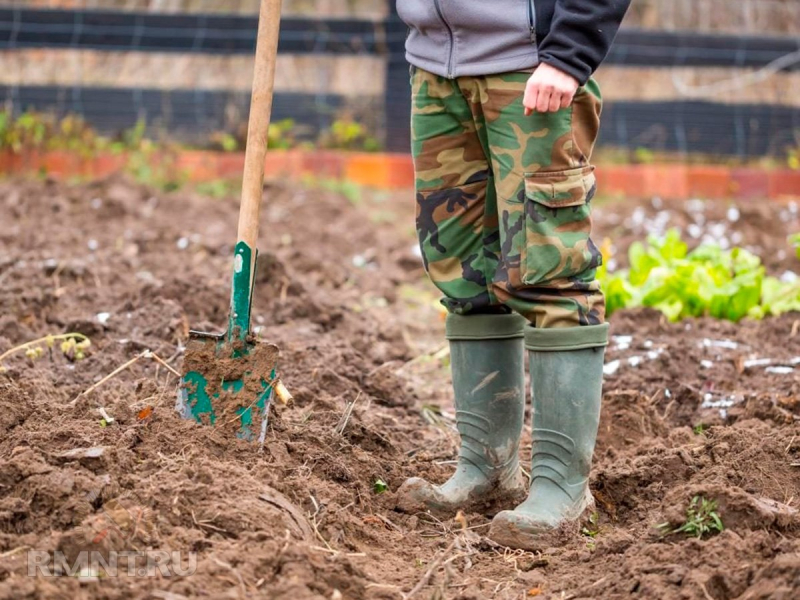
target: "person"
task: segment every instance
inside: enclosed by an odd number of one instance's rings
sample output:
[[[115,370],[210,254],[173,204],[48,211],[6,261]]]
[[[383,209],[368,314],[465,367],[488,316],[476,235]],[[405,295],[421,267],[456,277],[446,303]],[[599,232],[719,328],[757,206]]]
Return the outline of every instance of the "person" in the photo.
[[[508,508],[527,495],[522,504],[494,515],[488,536],[498,543],[515,548],[537,548],[554,533],[567,531],[594,502],[587,483],[599,422],[604,352],[608,339],[604,297],[594,275],[603,258],[591,238],[591,201],[597,187],[591,157],[598,131],[601,106],[600,87],[591,77],[606,55],[631,0],[397,0],[398,15],[409,27],[405,55],[411,66],[412,106],[412,150],[416,177],[417,228],[425,270],[444,296],[457,422],[461,443],[456,471],[448,481],[438,486],[419,478],[408,479],[398,491],[397,508],[409,512],[427,510],[441,513]],[[529,486],[524,483],[518,457],[525,405],[524,363],[527,350],[532,396],[532,454]]]

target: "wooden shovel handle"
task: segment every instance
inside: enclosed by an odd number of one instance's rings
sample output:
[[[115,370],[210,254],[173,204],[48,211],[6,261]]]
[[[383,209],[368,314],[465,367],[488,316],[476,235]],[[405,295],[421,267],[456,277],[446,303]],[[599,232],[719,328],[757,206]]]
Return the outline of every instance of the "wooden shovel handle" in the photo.
[[[262,0],[261,2],[248,130],[243,179],[237,242],[244,242],[251,248],[255,261],[258,233],[260,208],[263,192],[264,169],[273,96],[275,70],[280,23],[281,0]]]

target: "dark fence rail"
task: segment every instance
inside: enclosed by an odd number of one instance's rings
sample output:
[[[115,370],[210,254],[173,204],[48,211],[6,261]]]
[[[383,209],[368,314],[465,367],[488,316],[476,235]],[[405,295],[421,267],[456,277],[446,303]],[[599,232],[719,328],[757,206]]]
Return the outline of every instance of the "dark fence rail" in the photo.
[[[718,156],[756,157],[763,156],[780,156],[789,148],[797,148],[800,129],[800,110],[793,107],[757,104],[726,104],[702,101],[648,102],[617,101],[604,106],[603,121],[599,141],[601,145],[633,149],[642,148],[685,154],[692,152]]]
[[[0,10],[0,52],[27,48],[227,55],[247,55],[253,53],[257,20],[252,16],[166,14],[81,10],[37,10],[5,7]],[[775,104],[735,104],[689,100],[607,102],[600,143],[619,147],[684,152],[690,151],[744,157],[781,154],[798,144],[800,133],[800,108]],[[236,91],[135,89],[84,86],[80,80],[68,87],[12,85],[6,78],[6,86],[0,86],[0,97],[16,110],[31,108],[79,113],[104,132],[129,127],[140,117],[185,138],[231,127],[231,114],[246,114],[247,95]],[[286,54],[353,55],[363,54],[383,57],[387,64],[383,97],[366,99],[366,105],[381,116],[372,120],[381,124],[386,148],[405,152],[409,146],[408,116],[410,107],[407,66],[402,55],[406,29],[394,14],[384,21],[288,18],[282,24],[279,51]],[[800,37],[738,36],[622,29],[606,63],[614,66],[662,69],[673,67],[769,68],[776,61],[800,50]],[[291,117],[306,127],[310,136],[330,123],[346,99],[323,92],[312,94],[278,93],[275,105],[276,118]],[[790,73],[800,69],[800,61],[785,61],[780,70]]]
[[[256,17],[235,16],[137,13],[112,11],[0,9],[0,48],[67,48],[126,51],[230,54],[251,54],[255,49]],[[622,29],[607,59],[607,64],[655,67],[687,66],[762,67],[789,53],[800,50],[800,37],[738,36]],[[282,21],[279,51],[289,53],[349,54],[354,53],[384,54],[401,47],[405,37],[405,26],[394,16],[386,21],[324,19],[318,20],[287,18]],[[785,70],[800,69],[800,62],[785,66]]]
[[[258,23],[255,17],[233,16],[135,13],[106,11],[0,9],[0,48],[67,48],[126,51],[231,54],[253,54],[255,46],[255,39]],[[279,51],[290,53],[377,53],[382,24],[369,21],[349,20],[318,20],[282,18]]]

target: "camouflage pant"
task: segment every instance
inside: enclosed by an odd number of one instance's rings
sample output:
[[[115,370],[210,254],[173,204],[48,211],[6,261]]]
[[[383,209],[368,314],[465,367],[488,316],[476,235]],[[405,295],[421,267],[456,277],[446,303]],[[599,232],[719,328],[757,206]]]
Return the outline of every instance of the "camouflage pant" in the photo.
[[[602,324],[606,307],[595,274],[603,258],[591,239],[591,203],[596,181],[589,160],[598,131],[601,100],[598,86],[593,80],[578,90],[572,106],[554,113],[523,115],[522,97],[529,72],[446,79],[416,68],[412,76],[412,144],[416,174],[417,230],[427,273],[445,297],[441,302],[454,314],[516,311],[539,328]]]

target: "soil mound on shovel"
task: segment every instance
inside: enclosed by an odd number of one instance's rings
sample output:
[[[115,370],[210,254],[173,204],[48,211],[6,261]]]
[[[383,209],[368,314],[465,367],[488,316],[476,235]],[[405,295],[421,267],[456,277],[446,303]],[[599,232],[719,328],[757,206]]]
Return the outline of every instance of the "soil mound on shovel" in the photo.
[[[84,360],[73,362],[55,346],[35,362],[20,353],[4,361],[0,381],[0,598],[181,598],[186,597],[300,599],[434,598],[699,598],[789,598],[800,585],[800,433],[796,357],[800,356],[800,314],[737,325],[701,319],[671,325],[651,310],[621,312],[612,319],[613,340],[608,352],[604,408],[592,484],[599,508],[569,545],[535,554],[506,551],[484,538],[489,519],[478,514],[450,522],[396,512],[394,492],[406,477],[419,474],[441,482],[449,476],[456,451],[441,315],[414,252],[412,201],[408,195],[346,197],[323,189],[268,188],[253,316],[257,336],[281,347],[280,375],[295,399],[288,407],[275,402],[264,447],[179,418],[174,409],[177,378],[145,350],[179,370],[189,328],[217,331],[226,320],[237,202],[184,193],[165,194],[117,179],[85,185],[14,181],[0,184],[0,353],[37,337],[70,331],[86,334],[93,340]],[[646,228],[696,225],[754,248],[775,275],[797,266],[784,237],[798,227],[795,210],[782,206],[738,207],[736,221],[727,205],[682,204],[598,207],[598,236],[613,236],[619,253]],[[116,576],[28,577],[28,551],[59,552],[72,561],[88,550],[105,557],[131,551],[180,552],[182,571]],[[663,532],[681,527],[694,497],[714,500],[725,530],[700,539]],[[135,363],[88,394],[82,392],[136,356]],[[190,552],[197,560],[188,576]]]

